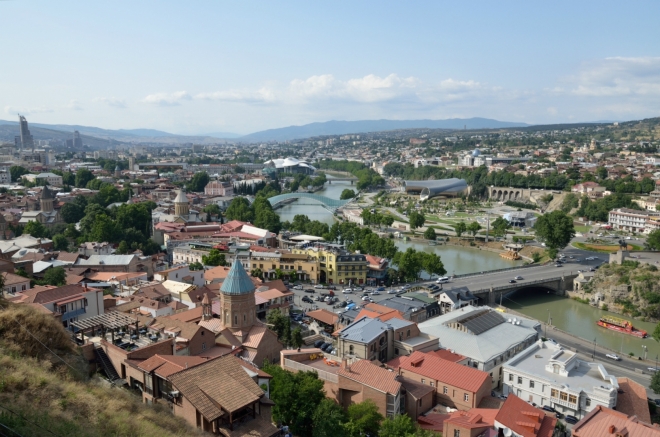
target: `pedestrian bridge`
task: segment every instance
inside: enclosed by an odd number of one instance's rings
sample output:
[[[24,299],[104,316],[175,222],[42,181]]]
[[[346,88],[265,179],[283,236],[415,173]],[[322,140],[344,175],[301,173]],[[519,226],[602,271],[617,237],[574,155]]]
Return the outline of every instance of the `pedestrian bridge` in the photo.
[[[339,208],[349,203],[353,199],[341,200],[333,199],[323,196],[310,193],[287,193],[272,197],[268,199],[270,203],[273,207],[284,202],[294,199],[294,200],[301,199],[308,199],[316,203],[320,203],[324,208],[334,213]]]

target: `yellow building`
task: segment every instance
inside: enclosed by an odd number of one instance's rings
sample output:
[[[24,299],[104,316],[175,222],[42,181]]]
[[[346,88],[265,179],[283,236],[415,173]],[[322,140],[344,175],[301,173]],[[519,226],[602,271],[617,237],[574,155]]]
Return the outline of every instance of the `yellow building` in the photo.
[[[305,255],[318,261],[320,270],[317,281],[321,283],[336,284],[343,284],[347,285],[352,284],[365,284],[368,270],[368,263],[364,254],[351,254],[350,252],[327,245],[322,245],[318,244],[316,247],[298,248],[292,248],[292,254]]]
[[[298,279],[305,281],[309,281],[318,282],[320,273],[318,259],[313,258],[305,254],[295,254],[283,251],[271,252],[258,252],[252,251],[249,258],[240,258],[246,268],[253,270],[258,268],[263,272],[264,278],[272,279],[276,279],[276,270],[281,270],[285,275],[289,275],[292,271],[296,272]]]

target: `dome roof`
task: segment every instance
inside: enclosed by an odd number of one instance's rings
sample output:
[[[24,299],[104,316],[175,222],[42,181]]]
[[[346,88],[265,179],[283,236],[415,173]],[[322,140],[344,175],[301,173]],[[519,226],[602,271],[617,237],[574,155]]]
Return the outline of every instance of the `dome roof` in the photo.
[[[480,156],[480,150],[477,148],[476,147],[472,153],[472,156],[475,157]]]
[[[240,295],[254,292],[255,288],[253,283],[240,261],[236,260],[233,264],[224,281],[220,289],[222,293],[230,295]]]
[[[174,203],[188,203],[188,200],[183,191],[184,190],[179,190],[177,195],[175,199],[174,198]]]

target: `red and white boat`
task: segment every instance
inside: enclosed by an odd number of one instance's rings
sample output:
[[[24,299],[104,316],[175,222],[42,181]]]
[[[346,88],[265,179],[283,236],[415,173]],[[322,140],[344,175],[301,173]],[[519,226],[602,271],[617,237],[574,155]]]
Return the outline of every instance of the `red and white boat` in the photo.
[[[627,320],[615,317],[607,316],[602,316],[597,323],[598,325],[607,329],[628,334],[641,338],[646,338],[648,334],[646,331],[634,328],[631,322]]]

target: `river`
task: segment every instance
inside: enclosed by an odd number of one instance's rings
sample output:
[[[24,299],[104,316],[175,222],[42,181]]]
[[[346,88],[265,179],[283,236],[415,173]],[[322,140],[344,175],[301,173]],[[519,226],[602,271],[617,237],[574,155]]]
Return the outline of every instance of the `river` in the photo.
[[[439,254],[448,274],[453,275],[500,269],[522,264],[522,261],[509,261],[502,258],[496,253],[481,250],[472,248],[442,245],[434,246],[419,242],[412,242],[400,240],[396,240],[396,244],[399,249],[405,251],[409,246],[418,251],[422,251]],[[282,221],[292,221],[295,214],[305,214],[312,220],[317,220],[332,225],[334,221],[333,214],[315,202],[304,199],[295,202],[276,209]],[[341,181],[326,184],[323,189],[314,193],[335,199],[339,199],[342,191],[347,188],[356,189],[349,181]],[[327,175],[327,179],[333,179],[332,175]]]
[[[553,325],[560,329],[589,341],[596,339],[596,344],[615,350],[621,354],[628,355],[631,351],[636,356],[643,356],[642,344],[648,347],[648,359],[654,360],[656,355],[660,355],[660,344],[649,337],[656,325],[652,323],[634,320],[631,318],[601,310],[568,298],[555,295],[539,289],[528,289],[523,292],[512,295],[503,301],[503,305],[520,313],[541,321],[547,322],[550,317]],[[646,330],[649,334],[648,338],[642,339],[629,335],[617,333],[598,326],[596,323],[602,315],[609,315],[630,320],[636,328]],[[549,332],[548,336],[552,337]]]

